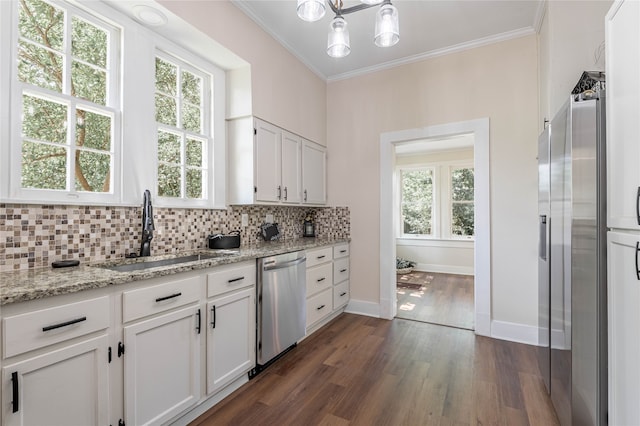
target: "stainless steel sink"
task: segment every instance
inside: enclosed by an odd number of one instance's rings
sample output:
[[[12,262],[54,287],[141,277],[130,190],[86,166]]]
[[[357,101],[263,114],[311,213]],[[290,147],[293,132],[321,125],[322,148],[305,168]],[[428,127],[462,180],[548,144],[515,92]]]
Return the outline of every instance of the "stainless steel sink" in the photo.
[[[134,263],[130,263],[114,265],[99,265],[100,267],[111,270],[121,272],[129,272],[142,270],[184,263],[230,256],[237,255],[237,252],[218,252],[216,253],[207,253],[197,254],[167,259],[143,261],[138,261]]]

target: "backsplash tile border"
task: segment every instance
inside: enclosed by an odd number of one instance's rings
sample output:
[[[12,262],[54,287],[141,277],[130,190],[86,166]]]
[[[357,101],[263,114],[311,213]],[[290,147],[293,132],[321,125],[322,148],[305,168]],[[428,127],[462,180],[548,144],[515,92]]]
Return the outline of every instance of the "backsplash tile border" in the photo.
[[[122,258],[128,253],[139,252],[141,231],[141,207],[0,204],[0,272],[47,267],[55,260],[77,259],[83,262],[98,262]],[[242,246],[250,246],[259,241],[258,231],[267,214],[272,214],[280,229],[281,237],[287,240],[301,238],[304,219],[308,212],[313,215],[316,226],[316,236],[324,238],[350,238],[350,215],[348,207],[254,206],[232,206],[224,210],[154,208],[155,233],[152,243],[152,254],[167,254],[207,248],[207,235],[240,230]],[[250,225],[241,228],[241,214],[248,214]]]

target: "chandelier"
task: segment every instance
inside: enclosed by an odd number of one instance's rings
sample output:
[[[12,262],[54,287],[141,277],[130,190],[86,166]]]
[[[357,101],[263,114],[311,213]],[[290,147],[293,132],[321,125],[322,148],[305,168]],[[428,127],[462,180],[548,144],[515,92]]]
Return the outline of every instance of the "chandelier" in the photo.
[[[341,58],[346,56],[351,52],[348,27],[343,15],[374,7],[381,6],[376,14],[374,38],[375,44],[380,47],[387,47],[395,45],[399,40],[399,22],[397,9],[391,4],[391,0],[362,0],[360,4],[343,9],[343,0],[328,0],[328,3],[335,15],[329,27],[327,50],[328,55],[335,58]],[[325,0],[297,0],[297,14],[303,20],[311,22],[319,20],[324,16],[326,11]]]

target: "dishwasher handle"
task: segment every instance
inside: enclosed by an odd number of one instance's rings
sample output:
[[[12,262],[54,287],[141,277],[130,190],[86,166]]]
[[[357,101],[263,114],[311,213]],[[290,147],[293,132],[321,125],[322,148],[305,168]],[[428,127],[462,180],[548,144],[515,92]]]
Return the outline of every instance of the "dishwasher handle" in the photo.
[[[299,264],[306,261],[306,257],[302,257],[294,260],[283,262],[280,263],[275,261],[271,262],[266,262],[263,266],[263,270],[267,271],[268,270],[275,270],[285,268]]]

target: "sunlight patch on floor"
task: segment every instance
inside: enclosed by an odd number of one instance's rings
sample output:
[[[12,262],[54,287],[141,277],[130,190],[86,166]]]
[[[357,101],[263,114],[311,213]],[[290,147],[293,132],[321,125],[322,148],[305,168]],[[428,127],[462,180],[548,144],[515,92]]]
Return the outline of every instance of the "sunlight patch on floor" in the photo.
[[[416,306],[415,304],[411,303],[405,303],[400,306],[399,309],[405,311],[409,311],[413,310]]]

